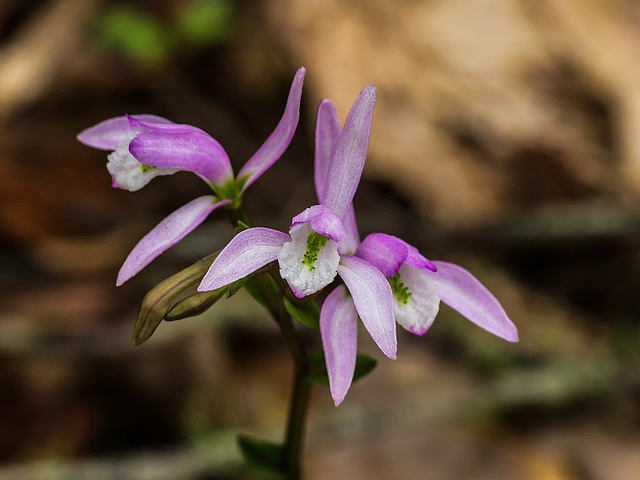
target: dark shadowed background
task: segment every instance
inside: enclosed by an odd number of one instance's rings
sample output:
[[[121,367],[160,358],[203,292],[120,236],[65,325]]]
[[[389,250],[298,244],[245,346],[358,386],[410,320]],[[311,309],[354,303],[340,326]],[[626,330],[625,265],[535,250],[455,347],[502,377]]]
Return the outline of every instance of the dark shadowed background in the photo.
[[[111,188],[105,153],[80,145],[74,135],[99,121],[126,113],[152,113],[205,129],[226,148],[236,172],[274,128],[281,115],[294,71],[303,64],[307,69],[300,123],[289,151],[247,191],[246,203],[255,223],[286,230],[291,217],[315,201],[312,178],[314,116],[321,98],[334,100],[342,122],[361,87],[374,82],[379,90],[367,167],[354,202],[362,234],[380,231],[405,238],[429,258],[452,261],[472,271],[500,300],[519,330],[520,342],[514,345],[492,337],[444,306],[431,331],[421,338],[400,331],[398,361],[383,358],[363,330],[360,347],[381,360],[376,371],[353,386],[344,403],[336,409],[326,388],[314,388],[304,462],[307,479],[388,479],[631,480],[640,478],[640,6],[632,0],[279,0],[260,2],[233,0],[2,0],[0,10],[0,479],[183,480],[257,478],[243,468],[234,440],[238,431],[279,440],[286,415],[291,369],[287,353],[272,321],[242,292],[197,318],[162,324],[149,342],[134,348],[130,338],[140,300],[154,284],[224,245],[231,235],[226,218],[217,214],[122,287],[114,287],[118,267],[139,238],[171,211],[208,190],[196,176],[186,173],[156,179],[135,194]],[[310,348],[319,345],[317,331],[305,333]]]

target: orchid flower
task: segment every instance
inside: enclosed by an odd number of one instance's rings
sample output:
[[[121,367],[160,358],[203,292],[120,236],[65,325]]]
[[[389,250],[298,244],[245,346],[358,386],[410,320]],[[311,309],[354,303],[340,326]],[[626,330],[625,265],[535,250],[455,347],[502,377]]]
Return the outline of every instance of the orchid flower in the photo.
[[[395,320],[407,330],[417,335],[424,335],[435,319],[441,300],[484,329],[509,341],[517,341],[517,331],[494,296],[471,274],[459,266],[444,262],[431,262],[419,253],[417,249],[397,237],[380,233],[371,234],[360,243],[353,207],[349,205],[344,221],[347,233],[338,247],[338,252],[353,252],[359,258],[376,267],[387,279],[392,291]],[[357,353],[357,317],[359,312],[354,305],[354,300],[341,284],[327,296],[321,310],[320,319],[320,329],[332,396],[336,405],[342,402],[351,384],[354,373]],[[319,107],[316,130],[315,169],[315,182],[317,194],[320,199],[324,198],[328,173],[331,169],[332,153],[340,133],[340,127],[335,108],[330,101],[326,100]]]
[[[381,351],[390,358],[396,358],[396,329],[393,313],[393,295],[390,285],[382,273],[367,261],[348,253],[344,247],[349,241],[353,218],[351,203],[361,176],[368,148],[376,91],[375,86],[371,85],[362,90],[349,112],[343,129],[330,127],[331,146],[325,153],[331,156],[331,162],[324,165],[325,169],[316,173],[323,179],[319,194],[320,204],[308,208],[293,218],[289,234],[262,227],[251,228],[238,233],[220,253],[198,287],[200,291],[214,290],[244,277],[273,261],[278,261],[280,274],[288,283],[295,296],[301,298],[315,293],[331,283],[338,274],[346,286],[341,296],[351,299],[350,312],[342,312],[343,303],[327,300],[322,310],[334,307],[333,316],[350,315],[359,316]]]
[[[229,158],[223,147],[213,138],[203,131],[193,126],[176,124],[164,118],[152,115],[138,115],[113,118],[102,122],[81,132],[77,137],[80,142],[95,148],[109,151],[107,168],[112,176],[114,187],[135,191],[146,185],[156,176],[173,174],[178,171],[191,171],[201,177],[213,190],[213,194],[197,198],[172,213],[141,239],[128,256],[118,274],[117,285],[121,285],[140,271],[159,255],[182,239],[204,221],[212,211],[224,205],[233,208],[239,208],[241,195],[251,184],[280,158],[290,143],[298,123],[302,86],[306,69],[300,68],[294,77],[283,116],[273,132],[241,169],[235,179]]]

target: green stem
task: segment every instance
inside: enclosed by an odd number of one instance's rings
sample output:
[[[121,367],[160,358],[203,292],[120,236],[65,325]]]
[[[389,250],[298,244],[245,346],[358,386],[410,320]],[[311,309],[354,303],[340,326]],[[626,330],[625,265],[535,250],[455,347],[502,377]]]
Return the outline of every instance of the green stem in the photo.
[[[252,224],[245,209],[244,205],[240,205],[237,209],[230,209],[226,210],[227,216],[229,219],[234,230],[239,224],[240,221],[251,228]]]
[[[254,277],[256,287],[260,292],[261,302],[269,311],[281,330],[285,343],[294,363],[294,371],[293,386],[285,439],[283,447],[283,468],[288,480],[299,480],[301,476],[301,458],[304,436],[304,430],[311,391],[311,384],[307,377],[309,365],[307,354],[295,330],[293,322],[284,305],[284,298],[289,287],[283,281],[275,268],[271,268],[271,273],[267,273]],[[243,206],[239,208],[226,211],[233,226],[237,226],[239,221],[251,226],[250,221]]]
[[[302,451],[305,423],[311,389],[311,384],[307,378],[308,370],[308,358],[295,332],[291,319],[288,315],[278,322],[291,355],[294,362],[294,381],[284,446],[284,466],[291,480],[298,480],[300,476],[300,463]]]
[[[274,271],[253,277],[253,286],[249,287],[256,293],[260,292],[258,301],[268,309],[279,327],[294,364],[294,372],[293,385],[285,438],[283,448],[282,468],[286,475],[287,480],[300,480],[301,458],[305,424],[311,389],[311,384],[307,377],[309,367],[307,354],[296,332],[293,322],[284,305],[282,290],[274,280],[278,274]]]

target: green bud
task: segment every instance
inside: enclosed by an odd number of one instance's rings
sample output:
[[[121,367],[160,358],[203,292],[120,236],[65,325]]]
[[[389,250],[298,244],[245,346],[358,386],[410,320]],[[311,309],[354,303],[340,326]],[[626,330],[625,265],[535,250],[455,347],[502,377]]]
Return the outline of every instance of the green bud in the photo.
[[[181,301],[197,293],[196,289],[205,274],[217,256],[219,251],[200,260],[174,275],[166,279],[157,285],[145,295],[135,324],[132,341],[136,345],[140,345],[150,337],[167,314]],[[180,311],[185,314],[185,310],[181,307]],[[174,311],[173,317],[177,316]]]
[[[227,286],[212,291],[204,292],[198,292],[179,301],[165,314],[164,319],[166,321],[174,321],[190,317],[196,316],[204,312],[219,300],[225,293]]]

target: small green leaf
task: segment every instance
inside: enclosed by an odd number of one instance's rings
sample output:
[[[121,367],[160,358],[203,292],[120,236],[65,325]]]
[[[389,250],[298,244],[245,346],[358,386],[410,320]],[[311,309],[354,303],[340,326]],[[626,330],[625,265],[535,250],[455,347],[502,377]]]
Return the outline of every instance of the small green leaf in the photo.
[[[321,349],[310,353],[308,357],[309,365],[309,373],[307,377],[309,380],[319,384],[328,386],[329,382],[323,350]],[[354,383],[369,374],[377,366],[377,360],[369,355],[358,353],[356,357],[356,362],[354,374],[352,382]]]
[[[276,474],[285,474],[284,467],[284,450],[282,445],[277,443],[262,440],[253,438],[243,435],[238,435],[238,444],[248,464],[258,470],[269,473]]]
[[[272,311],[271,301],[279,296],[279,290],[277,284],[271,275],[265,274],[261,275],[256,275],[248,278],[244,286],[248,293],[262,306],[269,311]]]
[[[136,345],[140,345],[152,335],[167,313],[180,301],[196,292],[196,288],[211,265],[219,252],[217,252],[198,261],[192,265],[163,281],[157,285],[145,295],[134,328],[132,341]]]
[[[309,380],[322,385],[328,386],[329,382],[323,349],[311,351],[308,355],[308,372],[307,377]]]
[[[319,329],[319,322],[320,310],[315,301],[310,301],[298,303],[294,303],[285,298],[284,301],[285,307],[289,314],[300,323],[308,328]]]
[[[366,376],[374,370],[377,365],[377,360],[369,355],[357,353],[356,362],[354,377],[353,380],[354,383],[362,378]]]

